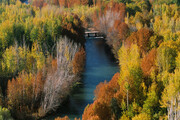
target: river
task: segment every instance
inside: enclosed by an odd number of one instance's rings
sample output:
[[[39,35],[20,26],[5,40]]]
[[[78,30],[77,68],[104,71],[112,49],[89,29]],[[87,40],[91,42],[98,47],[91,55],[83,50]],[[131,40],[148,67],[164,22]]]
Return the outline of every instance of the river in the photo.
[[[71,95],[70,95],[68,100],[67,103],[60,107],[58,111],[57,110],[55,114],[53,114],[46,118],[48,120],[55,120],[53,119],[59,116],[63,117],[66,115],[72,120],[76,117],[78,118],[82,118],[82,115],[84,110],[87,105],[93,103],[94,95],[94,91],[96,87],[100,82],[104,82],[105,80],[109,81],[115,73],[119,71],[119,69],[118,65],[113,58],[113,56],[110,52],[110,49],[108,49],[106,43],[105,45],[105,40],[101,39],[86,38],[85,48],[86,52],[86,63],[85,70],[82,77],[81,82],[80,80],[81,83],[78,88],[75,89]]]
[[[85,48],[86,52],[86,63],[85,70],[82,76],[81,83],[73,92],[69,97],[68,101],[57,110],[56,113],[52,114],[46,118],[44,119],[47,120],[53,120],[58,117],[63,117],[67,115],[71,120],[72,120],[76,117],[78,118],[82,118],[82,115],[84,110],[87,105],[93,103],[94,95],[94,89],[95,91],[97,85],[101,82],[108,81],[110,81],[112,77],[115,73],[119,71],[119,67],[110,51],[111,51],[105,43],[105,40],[101,39],[96,39],[92,37],[90,38],[86,38]],[[28,0],[26,0],[25,3],[28,4]]]

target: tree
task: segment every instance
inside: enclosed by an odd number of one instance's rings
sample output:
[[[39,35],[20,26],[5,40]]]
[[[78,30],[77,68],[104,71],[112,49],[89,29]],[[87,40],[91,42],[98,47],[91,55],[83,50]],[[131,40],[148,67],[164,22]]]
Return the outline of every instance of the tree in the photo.
[[[119,119],[120,117],[121,109],[118,104],[118,102],[116,98],[112,98],[110,106],[111,108],[112,116],[114,116],[114,119]]]
[[[81,0],[81,4],[84,5],[88,5],[89,1],[90,0]]]
[[[179,69],[180,69],[180,52],[178,52],[178,56],[176,58],[176,68]]]
[[[94,23],[94,27],[102,33],[108,38],[107,41],[108,44],[113,47],[113,50],[117,58],[117,52],[120,47],[122,40],[126,39],[128,32],[128,27],[124,22],[126,6],[122,3],[119,3],[111,1],[109,3],[104,5],[106,7],[102,11],[98,13],[96,12],[94,13],[94,17],[93,21]],[[104,2],[102,1],[97,1],[100,2]]]
[[[15,80],[14,77],[11,82],[9,79],[8,84],[7,92],[8,102],[8,108],[14,111],[17,118],[21,117],[16,115],[18,114],[16,113],[21,113],[22,117],[24,114],[24,117],[27,113],[31,113],[36,109],[37,109],[40,104],[39,101],[41,100],[43,93],[42,94],[44,82],[42,79],[42,73],[38,73],[37,75],[29,74],[25,72],[21,72],[18,77],[17,76]]]
[[[74,43],[74,44],[66,37],[64,38],[60,38],[59,42],[57,44],[57,63],[55,67],[57,67],[55,71],[53,68],[47,68],[49,69],[47,75],[44,85],[43,94],[44,92],[44,97],[41,102],[42,102],[41,105],[40,110],[39,110],[41,115],[44,115],[49,112],[53,110],[56,110],[61,103],[63,102],[64,98],[68,95],[70,88],[69,86],[73,84],[73,83],[77,81],[76,75],[72,74],[73,73],[72,68],[72,62],[76,53],[77,53],[80,47],[79,45]]]
[[[80,74],[82,71],[83,73],[83,71],[85,64],[85,58],[86,54],[84,50],[84,48],[80,48],[78,52],[76,53],[72,62],[73,64],[73,73],[76,74]]]
[[[0,24],[0,35],[1,33],[0,40],[2,45],[3,51],[5,49],[14,43],[13,32],[13,25],[11,21],[7,20],[6,20]]]
[[[157,89],[158,86],[157,85],[154,81],[148,91],[147,96],[147,98],[144,102],[143,106],[143,110],[142,111],[148,115],[151,116],[156,112],[158,112],[159,100],[158,93],[156,92],[159,92]]]
[[[1,62],[3,70],[6,71],[6,69],[9,73],[16,74],[18,70],[18,64],[17,66],[18,60],[17,54],[18,55],[17,51],[17,47],[12,47],[12,46],[9,48],[7,48],[2,57],[3,57],[2,64]]]
[[[38,33],[39,29],[36,27],[35,27],[31,30],[30,37],[32,42],[35,42],[38,38]]]
[[[8,48],[6,50],[2,56],[2,66],[3,70],[8,72],[10,74],[14,75],[24,70],[28,72],[33,72],[40,71],[44,68],[45,62],[45,57],[42,51],[38,48],[38,44],[34,43],[34,44],[31,49],[31,52],[26,46],[20,47],[16,46]]]
[[[107,120],[111,119],[110,107],[105,103],[99,99],[99,100],[94,101],[94,103],[87,107],[82,116],[82,120],[92,120],[90,119],[94,118],[98,120]]]
[[[123,114],[120,119],[121,120],[130,120],[130,119],[127,115]]]
[[[144,113],[140,113],[140,114],[135,116],[135,117],[132,118],[132,120],[143,120],[141,119],[146,120],[151,120],[151,118],[148,114]]]
[[[95,95],[96,99],[100,99],[104,101],[105,103],[110,104],[112,99],[115,95],[117,92],[119,88],[118,80],[119,78],[119,73],[116,73],[113,77],[109,83],[108,83],[105,81],[104,83],[100,83],[100,84],[96,86],[96,88],[94,92],[95,92]]]
[[[33,0],[33,1],[32,5],[37,7],[42,8],[44,3],[44,0]]]
[[[160,72],[164,71],[173,72],[176,66],[175,61],[175,59],[177,55],[177,53],[175,49],[171,48],[170,47],[165,45],[161,45],[158,49],[157,54],[157,62],[159,69]]]
[[[162,106],[160,107],[165,108],[166,108],[168,113],[167,115],[168,119],[172,120],[174,119],[178,119],[180,112],[179,108],[178,110],[179,106],[179,98],[180,82],[180,73],[179,69],[178,69],[174,71],[174,74],[171,74],[169,78],[169,81],[164,90],[162,94],[162,100],[160,102]]]
[[[128,108],[128,103],[130,103],[129,101],[133,102],[131,101],[134,99],[140,103],[142,104],[143,100],[143,95],[141,91],[140,93],[142,86],[141,88],[142,78],[142,71],[140,67],[140,56],[138,46],[134,44],[132,44],[130,48],[127,47],[123,45],[119,51],[120,71],[120,77],[118,82],[120,86],[121,95],[125,98],[126,97],[127,102],[127,106]]]
[[[143,72],[144,75],[146,76],[150,76],[152,71],[152,70],[156,69],[156,61],[157,55],[156,57],[157,51],[156,49],[152,49],[149,53],[149,54],[145,56],[142,60],[141,64],[141,68]]]
[[[24,37],[23,39],[25,33],[24,28],[24,26],[22,24],[18,23],[14,24],[13,25],[13,31],[14,39],[17,40],[19,46],[20,45],[24,45],[22,44],[26,41],[23,41]]]
[[[143,56],[144,55],[150,50],[150,38],[152,35],[152,31],[150,31],[150,30],[146,28],[143,28],[139,30],[138,31],[131,34],[132,35],[128,37],[125,42],[127,45],[136,44],[137,44],[140,50],[140,52]]]
[[[84,120],[90,120],[113,119],[113,118],[118,119],[120,114],[120,110],[119,103],[120,103],[122,99],[120,95],[118,94],[119,86],[118,81],[119,77],[119,73],[116,73],[113,77],[109,83],[103,82],[105,83],[101,83],[96,87],[95,94],[95,100],[93,104],[87,106],[84,111],[82,118]]]

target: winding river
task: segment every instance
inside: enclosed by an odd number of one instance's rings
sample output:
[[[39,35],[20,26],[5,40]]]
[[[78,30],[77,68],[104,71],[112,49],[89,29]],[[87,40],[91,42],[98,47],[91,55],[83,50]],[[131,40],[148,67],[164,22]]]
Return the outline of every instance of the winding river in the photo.
[[[96,39],[92,37],[90,38],[86,38],[85,51],[86,49],[86,63],[85,70],[82,77],[81,82],[80,80],[81,83],[73,92],[70,96],[67,102],[54,114],[45,119],[50,120],[55,120],[53,119],[59,116],[63,117],[66,115],[72,120],[76,117],[78,118],[82,118],[82,115],[84,110],[87,105],[92,103],[94,98],[94,91],[96,87],[100,82],[104,82],[105,80],[109,81],[115,73],[119,71],[118,65],[117,64],[113,58],[113,56],[110,52],[110,50],[105,43],[105,40],[101,39]]]

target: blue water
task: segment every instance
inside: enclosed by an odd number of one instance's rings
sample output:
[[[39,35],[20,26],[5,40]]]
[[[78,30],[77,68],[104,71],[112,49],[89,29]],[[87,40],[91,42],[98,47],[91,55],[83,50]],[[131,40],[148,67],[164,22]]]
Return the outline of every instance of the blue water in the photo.
[[[28,1],[29,0],[27,0],[23,3],[29,4]]]
[[[100,82],[104,82],[105,80],[109,81],[115,73],[119,71],[118,65],[116,64],[115,60],[112,59],[112,55],[107,51],[111,51],[106,49],[105,41],[104,40],[96,39],[87,39],[86,42],[85,46],[86,54],[86,63],[85,70],[83,74],[83,76],[80,82],[81,82],[81,84],[70,96],[68,103],[62,106],[56,113],[57,114],[52,115],[47,118],[48,119],[55,120],[53,119],[59,116],[63,117],[66,115],[71,119],[73,120],[75,117],[80,118],[82,118],[82,115],[84,110],[87,105],[92,103],[94,98],[94,91],[96,87]]]

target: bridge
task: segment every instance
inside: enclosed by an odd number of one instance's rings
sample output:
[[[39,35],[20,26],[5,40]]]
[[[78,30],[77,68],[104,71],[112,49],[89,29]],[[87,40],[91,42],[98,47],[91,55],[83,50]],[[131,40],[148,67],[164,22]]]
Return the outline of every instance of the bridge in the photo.
[[[88,38],[90,37],[103,39],[104,38],[102,34],[98,31],[86,31],[85,33],[85,37],[89,37]]]

